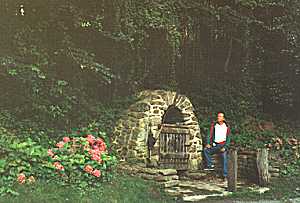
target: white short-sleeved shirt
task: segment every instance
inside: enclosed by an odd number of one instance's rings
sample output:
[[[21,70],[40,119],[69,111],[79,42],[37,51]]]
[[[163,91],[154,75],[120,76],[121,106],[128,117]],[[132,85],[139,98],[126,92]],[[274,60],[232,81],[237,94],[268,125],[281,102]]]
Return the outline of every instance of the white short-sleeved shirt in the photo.
[[[227,126],[224,122],[221,126],[218,122],[215,126],[215,131],[214,142],[219,143],[226,141],[227,131]]]

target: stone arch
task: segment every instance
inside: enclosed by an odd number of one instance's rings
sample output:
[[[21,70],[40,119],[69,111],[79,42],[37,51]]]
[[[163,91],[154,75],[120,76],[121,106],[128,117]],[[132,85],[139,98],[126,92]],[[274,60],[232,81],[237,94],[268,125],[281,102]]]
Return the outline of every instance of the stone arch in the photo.
[[[194,108],[190,100],[184,95],[179,94],[175,92],[160,90],[146,90],[137,94],[137,102],[133,104],[127,109],[122,117],[117,121],[113,136],[113,147],[116,151],[121,159],[129,160],[130,159],[145,161],[147,157],[147,140],[150,130],[156,140],[158,139],[159,133],[159,125],[161,125],[165,114],[170,106],[176,107],[181,112],[182,118],[181,124],[188,127],[191,135],[189,151],[190,155],[189,166],[194,169],[197,168],[201,160],[202,142],[198,120],[194,112]],[[158,155],[155,149],[158,149],[158,142],[156,142],[152,156],[153,160],[158,160]]]

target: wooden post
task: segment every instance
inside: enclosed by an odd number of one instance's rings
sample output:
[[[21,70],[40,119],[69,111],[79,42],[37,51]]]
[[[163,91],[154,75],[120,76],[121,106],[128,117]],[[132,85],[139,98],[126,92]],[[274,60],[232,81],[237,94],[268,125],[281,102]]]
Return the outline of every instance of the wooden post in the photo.
[[[237,185],[237,172],[238,168],[237,159],[237,151],[235,150],[231,150],[229,151],[228,162],[228,191],[232,192],[236,191]]]
[[[269,179],[268,162],[268,150],[266,149],[258,149],[257,154],[257,159],[256,164],[257,162],[258,176],[258,182],[260,186],[265,186],[269,183]]]

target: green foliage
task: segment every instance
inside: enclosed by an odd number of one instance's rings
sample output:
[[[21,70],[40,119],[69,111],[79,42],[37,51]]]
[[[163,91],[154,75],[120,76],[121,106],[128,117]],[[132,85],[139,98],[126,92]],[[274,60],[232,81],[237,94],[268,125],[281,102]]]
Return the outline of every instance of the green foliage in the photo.
[[[23,141],[19,139],[13,134],[6,129],[1,127],[0,130],[0,148],[1,146],[0,154],[1,158],[0,167],[0,172],[1,176],[0,181],[1,185],[0,192],[1,196],[5,193],[18,194],[13,190],[13,186],[16,184],[18,175],[21,173],[26,174],[27,177],[32,176],[36,178],[39,177],[39,178],[43,176],[44,167],[47,165],[46,156],[46,149],[41,146],[35,142],[33,142],[31,138],[27,138],[27,139]]]
[[[64,137],[63,141],[57,143],[56,148],[48,150],[49,160],[50,161],[49,168],[53,169],[54,175],[60,175],[66,183],[83,190],[89,185],[98,186],[102,185],[100,180],[109,180],[112,176],[112,168],[116,163],[116,157],[109,155],[106,146],[105,142],[100,138],[96,138],[91,134],[89,134],[84,137],[76,136],[70,138],[68,137]]]
[[[118,120],[129,107],[132,104],[138,100],[135,96],[127,96],[125,97],[120,97],[108,102],[104,102],[93,104],[90,108],[93,113],[93,116],[87,125],[89,126],[90,130],[94,129],[102,129],[107,134],[105,138],[109,139],[110,138],[116,124]]]
[[[293,161],[286,164],[285,163],[284,169],[281,171],[282,175],[290,177],[300,176],[300,172],[299,174],[300,168],[300,163],[299,159]],[[293,156],[293,154],[290,154],[290,156]]]
[[[57,202],[61,203],[66,202],[101,202],[105,203],[122,202],[139,202],[142,200],[146,203],[174,202],[171,197],[167,197],[166,195],[155,183],[143,180],[139,178],[135,177],[121,176],[119,175],[114,178],[112,182],[108,184],[104,184],[99,188],[91,187],[87,186],[87,192],[85,193],[78,189],[73,187],[60,185],[52,181],[38,181],[34,184],[30,185],[18,185],[14,188],[21,195],[17,196],[8,195],[0,198],[0,202],[48,202]]]
[[[2,195],[9,193],[17,195],[13,188],[18,182],[22,184],[30,184],[36,179],[52,180],[61,185],[68,185],[79,188],[84,192],[87,185],[91,185],[100,187],[103,181],[109,181],[113,176],[113,170],[116,163],[116,157],[112,155],[108,152],[109,148],[109,138],[106,133],[97,128],[93,123],[85,128],[75,129],[67,134],[69,137],[63,137],[64,142],[59,142],[56,148],[49,150],[47,155],[47,148],[38,144],[31,139],[29,134],[27,134],[28,139],[22,140],[5,128],[1,127],[0,132],[1,137],[0,142],[1,149],[0,152],[1,159],[0,164],[0,172],[1,176],[0,181],[2,186],[0,190]],[[93,170],[89,173],[84,172],[88,165]],[[88,140],[86,137],[88,134]]]
[[[25,3],[26,16],[17,14],[18,2],[5,1],[1,18],[1,38],[4,43],[1,47],[0,68],[1,85],[0,90],[6,94],[0,96],[2,105],[19,118],[40,121],[46,126],[65,128],[72,127],[91,119],[91,104],[130,94],[145,87],[150,88],[154,85],[164,88],[181,91],[195,98],[200,94],[191,87],[196,86],[204,89],[196,100],[199,105],[208,107],[210,112],[230,103],[225,110],[231,114],[245,114],[249,112],[262,111],[273,112],[265,109],[271,102],[271,109],[279,106],[288,116],[288,111],[293,110],[299,101],[297,90],[297,64],[299,64],[299,34],[298,17],[299,1],[253,0],[223,1],[134,1],[127,0],[119,2],[73,2],[63,3],[56,1],[49,2],[42,6],[40,2],[36,1]],[[216,72],[224,73],[219,67],[229,70],[228,74],[234,79],[226,78],[227,82],[221,85],[216,85],[221,78],[213,78],[208,84],[201,84]],[[228,43],[232,40],[232,55],[229,54]],[[214,99],[204,100],[209,92]],[[228,89],[226,93],[220,89],[223,85]],[[227,99],[219,103],[215,102],[225,97]],[[150,87],[144,84],[149,81]],[[232,80],[233,85],[227,81]],[[273,61],[268,59],[279,59]],[[154,44],[153,39],[157,40]]]

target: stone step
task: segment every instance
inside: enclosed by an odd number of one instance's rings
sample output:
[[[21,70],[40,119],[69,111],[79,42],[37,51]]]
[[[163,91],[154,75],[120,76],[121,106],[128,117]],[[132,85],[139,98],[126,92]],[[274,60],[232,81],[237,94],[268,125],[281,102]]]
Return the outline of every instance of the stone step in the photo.
[[[178,180],[179,180],[179,176],[177,175],[173,175],[167,176],[159,175],[161,176],[157,176],[153,179],[156,181],[162,182],[163,181]]]
[[[170,180],[172,181],[162,182],[161,181],[160,185],[165,188],[174,187],[174,186],[178,186],[180,182],[179,180]]]
[[[160,174],[165,175],[177,175],[177,170],[175,169],[160,169],[159,172]]]
[[[183,197],[183,201],[186,202],[197,202],[201,200],[207,199],[209,197],[219,197],[228,196],[226,195],[230,194],[230,192],[226,192],[223,194],[224,193],[220,194],[216,194],[204,195],[199,195],[185,196]]]

